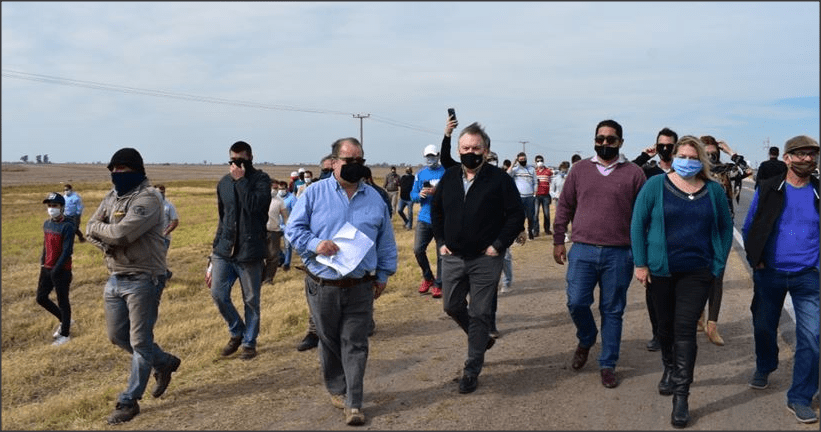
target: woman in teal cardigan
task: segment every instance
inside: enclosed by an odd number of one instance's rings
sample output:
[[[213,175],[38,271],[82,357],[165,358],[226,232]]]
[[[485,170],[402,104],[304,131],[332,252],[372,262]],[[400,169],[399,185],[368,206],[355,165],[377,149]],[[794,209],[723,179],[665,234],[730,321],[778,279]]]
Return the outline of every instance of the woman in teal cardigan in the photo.
[[[696,137],[687,135],[681,138],[674,146],[673,171],[665,175],[652,176],[640,191],[635,204],[631,224],[631,239],[636,279],[648,288],[658,316],[658,334],[664,371],[657,388],[661,395],[673,395],[671,423],[674,427],[685,427],[690,420],[688,404],[689,387],[693,380],[693,373],[697,350],[696,335],[696,323],[705,306],[714,278],[721,274],[726,264],[732,242],[732,220],[724,191],[718,183],[710,179],[708,170],[709,166],[703,143]]]

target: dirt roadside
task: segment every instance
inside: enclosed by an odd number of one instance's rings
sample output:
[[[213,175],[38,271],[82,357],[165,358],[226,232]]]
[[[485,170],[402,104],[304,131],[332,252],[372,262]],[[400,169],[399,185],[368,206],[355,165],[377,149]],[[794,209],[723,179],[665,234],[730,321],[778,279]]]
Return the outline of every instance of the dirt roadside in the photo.
[[[660,353],[646,351],[644,347],[650,335],[643,288],[634,281],[629,290],[617,376],[621,384],[613,390],[601,386],[596,359],[601,345],[594,345],[587,365],[577,373],[569,365],[577,340],[565,305],[564,280],[565,268],[548,259],[552,241],[540,237],[514,249],[514,292],[500,296],[497,323],[502,335],[487,355],[477,392],[466,395],[457,394],[457,381],[466,353],[466,336],[442,310],[441,301],[427,296],[412,297],[388,310],[376,303],[377,332],[373,337],[365,381],[366,430],[670,430],[671,397],[658,396],[656,386],[661,374]],[[817,430],[817,425],[801,425],[785,407],[785,394],[791,379],[792,349],[782,341],[780,368],[772,374],[770,388],[760,391],[749,389],[746,384],[754,363],[749,306],[752,293],[750,278],[739,253],[734,248],[726,274],[720,328],[727,345],[718,348],[699,333],[699,352],[690,399],[691,430]],[[316,350],[298,354],[290,340],[259,356],[282,355],[294,358],[292,367],[261,373],[257,382],[228,383],[225,389],[202,389],[203,395],[169,393],[171,399],[148,409],[167,412],[139,416],[139,421],[127,425],[141,429],[324,430],[347,429],[341,411],[331,406],[319,374]],[[259,392],[264,403],[225,406],[232,393]],[[395,325],[380,325],[380,318],[402,313],[408,318]],[[597,304],[593,304],[594,314],[598,322]]]

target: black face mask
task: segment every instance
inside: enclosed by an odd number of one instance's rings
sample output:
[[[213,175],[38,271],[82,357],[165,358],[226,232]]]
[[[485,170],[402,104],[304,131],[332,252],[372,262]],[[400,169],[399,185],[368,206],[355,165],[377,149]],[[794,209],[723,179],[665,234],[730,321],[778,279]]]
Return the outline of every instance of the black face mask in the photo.
[[[527,160],[518,160],[518,163],[522,166],[526,166]]]
[[[471,153],[460,154],[460,160],[463,166],[469,169],[475,169],[481,165],[484,159],[483,154],[476,154],[471,152]]]
[[[365,169],[364,165],[357,163],[347,163],[341,167],[340,177],[344,180],[350,183],[356,183],[364,177],[365,173]]]
[[[145,174],[140,172],[112,172],[111,174],[112,182],[116,191],[118,196],[122,196],[134,189],[146,178]]]
[[[607,161],[611,160],[615,158],[619,155],[619,148],[615,147],[603,146],[595,145],[594,147],[597,154],[602,160]]]
[[[672,159],[672,155],[673,147],[672,145],[666,146],[668,145],[660,145],[656,147],[656,149],[659,156],[662,161],[668,162]]]

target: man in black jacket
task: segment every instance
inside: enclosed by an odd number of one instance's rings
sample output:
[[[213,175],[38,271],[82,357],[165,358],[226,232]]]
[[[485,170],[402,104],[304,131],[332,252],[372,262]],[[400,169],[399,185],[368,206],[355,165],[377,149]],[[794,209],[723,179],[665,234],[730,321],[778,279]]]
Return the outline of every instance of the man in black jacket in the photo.
[[[217,189],[219,220],[205,282],[211,290],[211,294],[218,309],[228,325],[230,340],[220,353],[224,356],[232,355],[242,344],[243,350],[239,358],[247,360],[256,356],[256,342],[260,324],[260,291],[265,259],[267,255],[266,235],[267,213],[271,199],[270,187],[271,179],[265,172],[255,169],[252,164],[253,155],[250,145],[243,141],[236,141],[229,150],[229,172],[218,182]],[[231,301],[231,288],[238,278],[240,282],[245,310],[245,321],[241,317]]]
[[[756,174],[755,183],[755,188],[757,189],[762,181],[772,177],[781,176],[787,172],[787,167],[784,161],[778,160],[779,152],[779,148],[775,146],[769,148],[769,159],[761,163]]]
[[[524,228],[525,215],[518,191],[512,178],[500,169],[486,163],[490,142],[489,137],[478,123],[472,123],[461,132],[458,147],[461,163],[447,169],[434,194],[431,209],[432,227],[437,243],[441,244],[443,303],[444,311],[453,318],[468,335],[468,355],[459,385],[459,393],[475,392],[478,377],[483,365],[485,351],[495,343],[490,334],[492,301],[501,273],[504,253]],[[467,301],[468,294],[470,298],[470,308]]]

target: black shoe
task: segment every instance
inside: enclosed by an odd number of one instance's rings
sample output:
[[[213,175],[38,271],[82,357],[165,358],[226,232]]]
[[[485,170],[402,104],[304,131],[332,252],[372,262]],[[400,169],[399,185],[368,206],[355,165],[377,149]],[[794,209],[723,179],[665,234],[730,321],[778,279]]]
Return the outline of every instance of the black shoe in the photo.
[[[491,337],[490,337],[488,341],[486,346],[486,350],[488,350],[492,348],[494,346],[495,342],[495,338]]]
[[[166,281],[170,280],[172,278],[173,274],[173,272],[169,270],[167,270],[166,275]]]
[[[675,394],[673,397],[673,409],[671,415],[671,425],[677,428],[685,428],[690,420],[688,404],[688,396]]]
[[[166,390],[171,380],[172,373],[176,371],[181,364],[181,360],[175,356],[171,355],[171,360],[163,369],[155,372],[154,375],[156,382],[151,394],[155,398],[159,398]]]
[[[290,269],[290,265],[288,264],[283,264],[282,268],[284,272],[285,271],[289,271]]]
[[[668,396],[673,394],[674,388],[675,387],[672,381],[672,368],[665,367],[663,372],[663,376],[658,384],[658,391],[660,395]]]
[[[649,341],[646,345],[646,346],[647,351],[656,352],[654,351],[659,351],[661,348],[660,342],[655,337]]]
[[[308,333],[303,339],[297,347],[297,351],[305,351],[317,347],[319,341],[318,336],[314,333]]]
[[[115,409],[109,416],[107,419],[108,423],[113,425],[129,421],[135,417],[140,411],[139,404],[135,401],[133,405],[125,405],[119,402],[117,402]]]
[[[465,394],[466,393],[470,393],[475,391],[478,385],[478,381],[477,376],[468,374],[463,374],[459,381],[459,393]]]
[[[256,347],[249,347],[245,346],[239,356],[240,359],[245,360],[249,360],[257,356],[257,352],[255,348]]]
[[[534,236],[532,232],[529,232],[528,235],[529,239],[532,240],[534,239]]]
[[[229,341],[226,345],[221,352],[222,356],[228,356],[236,352],[239,348],[241,344],[242,340],[242,336],[237,336],[235,337],[231,337]]]

